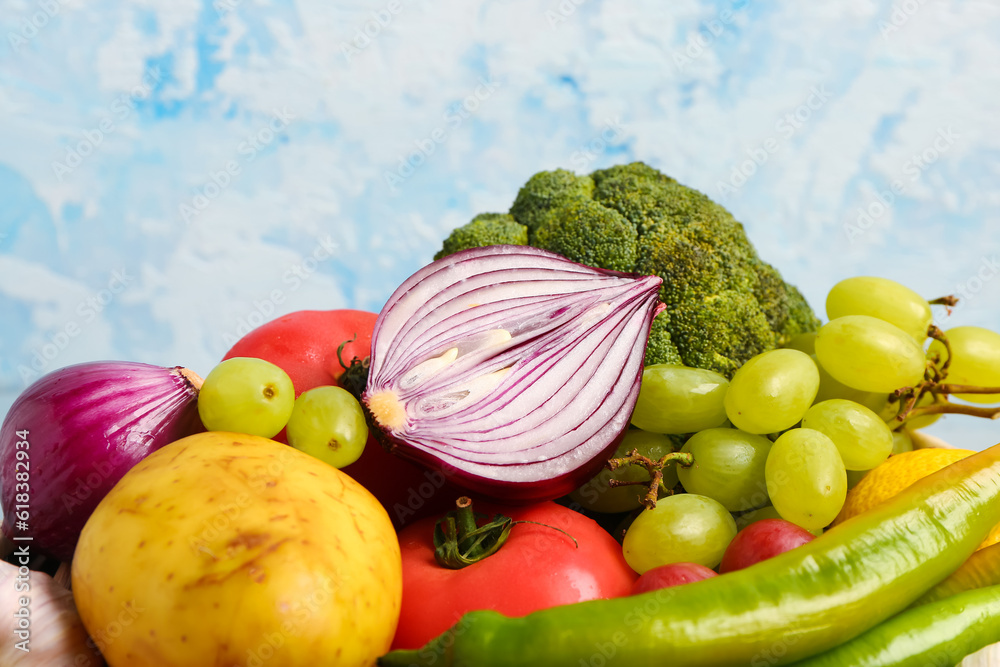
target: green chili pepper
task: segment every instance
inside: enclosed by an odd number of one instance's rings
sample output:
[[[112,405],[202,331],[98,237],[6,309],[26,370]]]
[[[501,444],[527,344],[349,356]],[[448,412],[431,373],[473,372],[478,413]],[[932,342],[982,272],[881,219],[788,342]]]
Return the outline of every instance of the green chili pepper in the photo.
[[[992,586],[966,592],[904,611],[852,640],[820,655],[795,663],[793,667],[903,667],[954,666],[966,656],[990,644],[1000,641],[1000,586]]]
[[[920,605],[946,598],[965,591],[988,586],[1000,585],[1000,543],[978,550],[953,573],[914,602],[914,606]]]
[[[555,607],[513,619],[488,610],[467,613],[456,625],[420,649],[389,652],[378,661],[382,667],[415,666],[495,667],[533,665],[556,667],[679,665],[748,665],[755,667],[784,664],[820,653],[856,636],[897,613],[960,566],[1000,520],[1000,444],[955,463],[919,481],[889,501],[840,524],[812,542],[745,569],[697,582],[625,598],[592,601]]]

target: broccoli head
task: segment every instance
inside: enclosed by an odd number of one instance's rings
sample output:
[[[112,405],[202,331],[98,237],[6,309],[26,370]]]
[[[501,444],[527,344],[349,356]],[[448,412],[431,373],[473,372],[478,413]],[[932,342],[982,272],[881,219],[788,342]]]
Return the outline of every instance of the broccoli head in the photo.
[[[685,365],[713,370],[729,377],[748,359],[776,347],[776,337],[752,293],[733,290],[725,290],[720,293],[699,299],[695,299],[667,311],[672,339]]]
[[[484,213],[477,216],[467,224],[454,230],[444,242],[442,249],[434,256],[435,260],[462,250],[477,247],[506,244],[515,245],[528,245],[527,229],[508,214],[490,213]]]
[[[637,235],[635,227],[616,211],[605,207],[592,200],[576,198],[569,200],[555,211],[548,214],[533,234],[529,234],[531,245],[560,254],[574,261],[591,266],[617,271],[630,272],[634,270],[637,252]]]
[[[799,291],[784,281],[776,269],[759,258],[743,227],[726,209],[703,194],[638,161],[579,176],[563,169],[534,174],[519,192],[507,216],[489,213],[454,231],[435,258],[466,248],[499,243],[525,243],[559,253],[577,262],[611,270],[660,276],[663,280],[660,297],[669,308],[654,319],[644,363],[677,363],[714,370],[729,376],[750,357],[785,343],[797,334],[818,330],[819,321]]]
[[[509,212],[519,223],[525,226],[531,231],[535,231],[548,217],[549,212],[560,208],[570,200],[579,198],[591,200],[594,188],[594,181],[588,176],[579,177],[568,171],[559,169],[551,172],[540,172],[531,177],[527,183],[521,188]]]

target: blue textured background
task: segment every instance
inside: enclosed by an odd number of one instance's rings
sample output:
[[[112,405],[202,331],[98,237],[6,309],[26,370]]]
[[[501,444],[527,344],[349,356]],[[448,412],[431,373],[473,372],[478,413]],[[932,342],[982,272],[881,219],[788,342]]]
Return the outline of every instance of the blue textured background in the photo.
[[[160,0],[0,0],[0,414],[37,374],[78,361],[112,358],[187,366],[206,374],[244,328],[288,311],[345,307],[378,310],[395,285],[432,257],[446,233],[478,212],[507,209],[521,184],[535,171],[559,167],[586,171],[639,158],[724,202],[744,224],[761,255],[801,288],[820,313],[827,288],[843,277],[860,274],[891,276],[929,297],[958,292],[967,298],[941,325],[975,324],[1000,330],[1000,212],[1000,4],[986,1],[859,0],[817,3],[688,0],[615,3],[598,0],[370,1]],[[961,446],[980,448],[1000,440],[1000,425],[950,416],[933,429]]]

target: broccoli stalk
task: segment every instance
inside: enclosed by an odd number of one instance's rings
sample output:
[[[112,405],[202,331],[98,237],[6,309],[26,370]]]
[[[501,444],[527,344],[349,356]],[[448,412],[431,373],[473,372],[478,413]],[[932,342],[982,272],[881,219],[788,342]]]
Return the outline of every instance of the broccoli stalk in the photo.
[[[521,188],[508,214],[483,214],[451,233],[436,258],[467,248],[504,243],[527,244],[552,251],[578,262],[611,270],[660,276],[664,280],[660,296],[668,309],[654,320],[646,351],[645,364],[676,363],[714,370],[730,377],[747,359],[788,342],[794,335],[817,330],[820,322],[798,290],[784,281],[777,269],[759,259],[742,226],[724,207],[643,163],[637,162],[579,176],[564,170],[537,173]]]

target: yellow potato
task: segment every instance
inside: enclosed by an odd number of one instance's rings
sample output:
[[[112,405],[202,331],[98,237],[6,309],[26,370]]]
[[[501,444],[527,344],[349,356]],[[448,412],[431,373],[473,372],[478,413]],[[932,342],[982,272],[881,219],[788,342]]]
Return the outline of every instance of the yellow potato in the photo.
[[[388,516],[376,498],[346,474],[295,449],[263,438],[232,433],[210,432],[184,438],[152,454],[127,473],[99,505],[82,532],[72,565],[73,593],[84,624],[111,667],[144,667],[373,665],[376,657],[386,652],[394,634],[401,603],[400,547]]]

